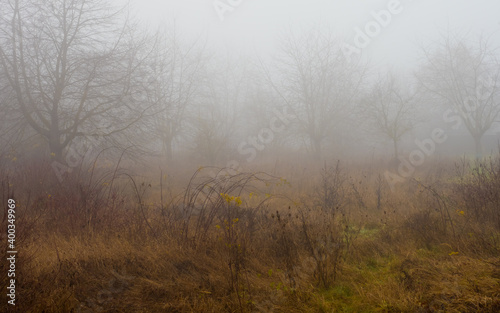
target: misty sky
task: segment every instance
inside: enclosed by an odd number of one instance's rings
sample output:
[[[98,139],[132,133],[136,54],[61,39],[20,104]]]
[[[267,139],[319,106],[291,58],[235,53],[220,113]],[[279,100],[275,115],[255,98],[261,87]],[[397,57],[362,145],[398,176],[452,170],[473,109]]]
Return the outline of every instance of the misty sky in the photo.
[[[231,11],[225,11],[223,22],[214,8],[214,0],[131,0],[132,12],[147,25],[153,27],[162,22],[171,23],[175,19],[180,33],[185,37],[192,38],[200,37],[207,42],[211,50],[237,55],[242,54],[252,57],[258,54],[264,57],[276,49],[276,38],[288,30],[307,30],[312,26],[329,27],[346,43],[353,44],[356,26],[363,30],[368,23],[375,20],[371,13],[386,10],[391,0],[355,1],[351,0],[315,0],[311,1],[285,0],[244,0]],[[393,0],[400,3],[400,13],[392,14],[390,23],[379,32],[362,51],[363,56],[373,61],[371,65],[411,68],[418,55],[418,47],[423,43],[437,39],[439,31],[451,30],[472,35],[482,32],[492,38],[490,39],[500,46],[500,0],[481,0],[477,1],[463,0]],[[220,0],[219,3],[228,4],[231,0]]]

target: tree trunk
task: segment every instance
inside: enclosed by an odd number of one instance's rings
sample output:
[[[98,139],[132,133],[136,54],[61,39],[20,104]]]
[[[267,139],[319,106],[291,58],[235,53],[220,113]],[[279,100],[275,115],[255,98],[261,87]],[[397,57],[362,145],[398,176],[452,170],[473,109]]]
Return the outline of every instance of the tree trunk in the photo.
[[[394,154],[394,158],[397,162],[399,160],[398,141],[399,140],[393,139]]]
[[[168,164],[170,164],[171,163],[173,159],[172,146],[172,139],[170,138],[166,138],[164,141],[164,152],[167,163]]]
[[[63,150],[62,146],[57,140],[57,139],[50,138],[49,141],[49,147],[52,155],[54,159],[62,163],[63,159]]]
[[[56,161],[62,162],[63,158],[63,146],[60,141],[60,136],[58,128],[58,121],[57,117],[53,117],[52,120],[52,124],[50,128],[48,142],[51,154]]]
[[[481,159],[482,157],[482,142],[481,144],[482,135],[477,135],[479,136],[474,136],[475,148],[476,155],[476,159]]]
[[[321,140],[318,138],[314,136],[312,136],[311,139],[312,143],[312,147],[313,155],[316,160],[320,160],[321,158]]]

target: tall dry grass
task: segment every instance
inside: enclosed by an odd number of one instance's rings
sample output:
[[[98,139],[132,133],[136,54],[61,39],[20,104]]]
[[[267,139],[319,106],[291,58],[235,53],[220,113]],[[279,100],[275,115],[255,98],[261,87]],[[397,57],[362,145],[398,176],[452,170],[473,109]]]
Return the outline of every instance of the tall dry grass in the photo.
[[[401,184],[394,193],[381,180],[384,169],[364,166],[346,168],[342,162],[327,163],[318,169],[287,179],[262,173],[233,173],[222,170],[213,178],[210,168],[199,168],[178,194],[164,190],[168,176],[139,177],[116,166],[104,169],[94,163],[83,165],[60,184],[51,173],[48,164],[19,164],[14,168],[2,167],[2,201],[14,196],[18,203],[18,305],[9,311],[29,312],[375,312],[497,312],[500,308],[500,238],[499,211],[500,164],[496,158],[474,164],[458,163],[457,167],[442,168],[438,175],[432,166],[420,169],[417,177]],[[3,275],[1,286],[6,289],[7,280]]]

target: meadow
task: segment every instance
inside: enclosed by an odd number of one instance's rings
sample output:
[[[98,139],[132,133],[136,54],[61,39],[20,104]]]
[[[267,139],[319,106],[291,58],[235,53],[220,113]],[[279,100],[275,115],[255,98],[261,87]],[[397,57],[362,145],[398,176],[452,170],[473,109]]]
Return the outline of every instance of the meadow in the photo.
[[[234,173],[214,168],[178,168],[176,172],[149,171],[138,175],[124,166],[107,167],[98,163],[83,165],[59,182],[55,179],[49,163],[30,161],[2,168],[2,203],[13,197],[17,203],[17,306],[8,308],[13,312],[205,312],[499,312],[500,305],[500,159],[492,158],[479,161],[462,159],[429,161],[410,178],[390,190],[384,176],[384,164],[347,164],[337,161],[297,166],[291,162],[275,164],[266,172]],[[7,209],[4,210],[1,234],[5,243]],[[7,276],[2,274],[2,290],[8,286]],[[8,263],[2,262],[2,273],[8,272]],[[285,172],[286,176],[270,174]]]

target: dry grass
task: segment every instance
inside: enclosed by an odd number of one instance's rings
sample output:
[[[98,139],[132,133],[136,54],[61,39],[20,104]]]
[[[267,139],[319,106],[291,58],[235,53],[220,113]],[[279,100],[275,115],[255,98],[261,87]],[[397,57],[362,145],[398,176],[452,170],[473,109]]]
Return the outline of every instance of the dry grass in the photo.
[[[458,173],[444,169],[438,176],[421,171],[419,179],[405,182],[393,194],[380,180],[380,171],[372,168],[346,169],[340,163],[326,166],[310,177],[292,177],[291,181],[263,174],[224,174],[217,179],[203,175],[208,169],[200,169],[177,198],[152,180],[146,181],[118,170],[84,171],[60,185],[33,187],[29,193],[25,176],[10,175],[4,182],[3,200],[13,192],[19,203],[18,307],[18,312],[446,312],[498,312],[500,308],[500,241],[499,213],[500,166],[493,160],[479,167],[470,166]],[[5,276],[1,282],[3,289],[7,283]]]

